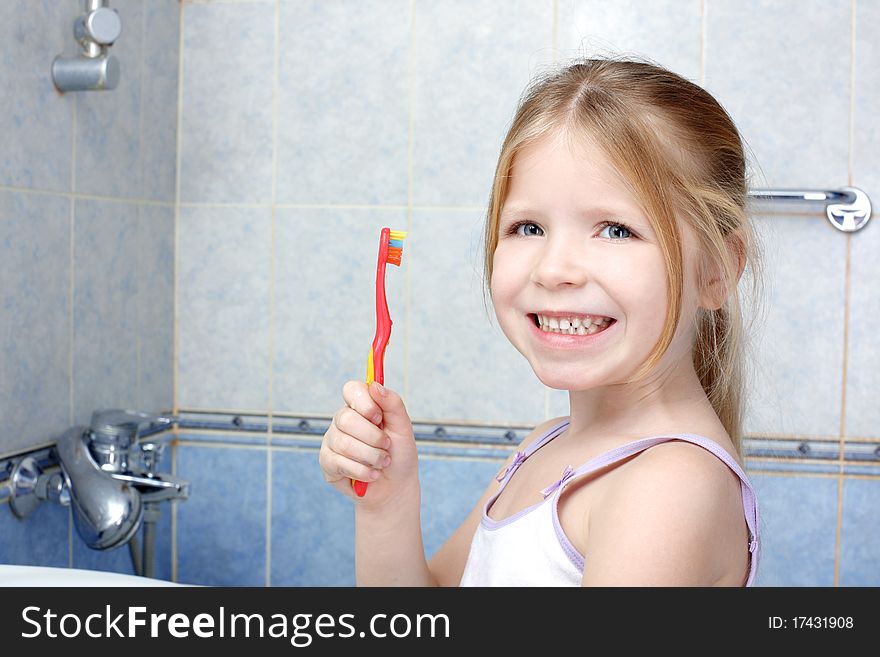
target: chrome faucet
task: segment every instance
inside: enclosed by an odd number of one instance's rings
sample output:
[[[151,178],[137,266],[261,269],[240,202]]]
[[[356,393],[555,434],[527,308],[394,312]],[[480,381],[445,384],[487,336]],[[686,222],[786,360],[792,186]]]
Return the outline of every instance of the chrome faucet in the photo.
[[[131,540],[144,520],[144,510],[157,509],[157,502],[168,499],[187,499],[189,495],[189,482],[155,471],[169,434],[160,435],[154,438],[141,436],[148,430],[166,428],[179,418],[118,409],[94,411],[89,427],[75,426],[66,431],[57,441],[54,451],[62,472],[44,473],[34,458],[26,457],[20,461],[13,474],[14,495],[10,505],[14,513],[22,518],[27,515],[44,499],[72,505],[74,510],[74,524],[80,536],[90,548],[101,550],[113,548]]]
[[[154,470],[157,463],[156,453],[164,447],[164,442],[139,441],[141,432],[153,426],[164,427],[175,421],[175,417],[150,415],[142,412],[113,409],[93,412],[89,428],[75,427],[69,430],[58,440],[57,451],[74,509],[74,523],[82,539],[93,549],[108,549],[129,541],[139,527],[143,518],[143,503],[175,498],[187,499],[190,484]]]

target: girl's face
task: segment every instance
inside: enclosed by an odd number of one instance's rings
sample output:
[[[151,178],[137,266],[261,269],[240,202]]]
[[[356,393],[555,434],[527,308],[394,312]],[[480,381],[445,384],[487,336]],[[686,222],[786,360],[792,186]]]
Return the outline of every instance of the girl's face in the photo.
[[[519,152],[513,164],[508,195],[499,221],[499,238],[493,261],[492,298],[499,325],[512,344],[528,360],[541,382],[554,389],[579,390],[626,381],[648,357],[661,335],[667,311],[667,283],[663,256],[649,221],[604,154],[586,139],[576,144],[556,135],[545,137]],[[582,323],[585,315],[612,318],[611,324],[592,335],[566,335],[536,327],[536,315],[577,316]],[[690,352],[688,337],[678,333],[661,363]],[[696,309],[695,299],[686,292],[692,288],[689,270],[685,272],[682,318]],[[684,245],[686,271],[690,266],[687,254],[695,252],[687,238]]]

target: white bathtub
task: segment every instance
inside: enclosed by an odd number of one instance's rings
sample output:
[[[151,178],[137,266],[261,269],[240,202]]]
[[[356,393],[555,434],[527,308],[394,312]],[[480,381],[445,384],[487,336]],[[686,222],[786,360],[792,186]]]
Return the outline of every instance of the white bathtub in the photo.
[[[171,582],[161,580],[115,573],[80,569],[11,565],[0,565],[0,586],[7,587],[153,587],[184,586]]]

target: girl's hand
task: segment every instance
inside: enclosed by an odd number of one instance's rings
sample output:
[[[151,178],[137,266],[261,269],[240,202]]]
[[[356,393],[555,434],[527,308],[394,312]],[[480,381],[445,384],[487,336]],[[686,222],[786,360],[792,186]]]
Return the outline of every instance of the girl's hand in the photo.
[[[368,387],[364,381],[350,380],[343,386],[343,398],[346,405],[337,411],[323,439],[319,454],[319,462],[326,481],[339,491],[365,507],[378,508],[418,489],[418,459],[411,420],[399,395],[387,388],[381,394],[376,381]],[[351,484],[351,478],[368,482],[368,488],[363,498],[358,498]]]

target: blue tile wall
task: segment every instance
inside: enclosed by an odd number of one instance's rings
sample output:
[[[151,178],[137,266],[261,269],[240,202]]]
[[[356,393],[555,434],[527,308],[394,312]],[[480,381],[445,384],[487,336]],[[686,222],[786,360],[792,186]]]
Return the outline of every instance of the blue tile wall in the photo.
[[[192,482],[189,500],[177,504],[178,581],[185,583],[227,586],[262,586],[266,584],[267,454],[265,449],[229,448],[214,448],[182,444],[177,447],[176,475]]]
[[[833,586],[835,577],[835,551],[838,483],[837,478],[759,474],[749,474],[758,500],[760,515],[759,531],[762,544],[756,586]]]
[[[272,200],[272,107],[275,30],[275,3],[248,3],[187,4],[184,8],[183,30],[184,34],[183,75],[180,200],[184,202],[268,202]],[[231,37],[235,39],[236,47],[229,47]]]
[[[877,511],[880,506],[880,483],[875,479],[845,479],[843,489],[843,514],[841,526],[841,547],[839,585],[844,586],[880,586],[880,526],[877,521]]]
[[[8,504],[0,504],[0,563],[35,566],[65,567],[69,566],[69,531],[70,521],[68,508],[55,504],[41,504],[26,519],[18,519],[11,511]]]
[[[144,172],[142,168],[141,137],[142,54],[144,45],[144,4],[139,0],[121,0],[112,4],[122,22],[122,33],[112,47],[112,54],[119,60],[120,80],[117,88],[108,93],[76,93],[77,105],[76,191],[93,195],[135,198],[142,197]],[[157,45],[150,41],[147,47],[153,49]]]
[[[277,129],[278,184],[277,201],[283,203],[364,204],[405,204],[407,200],[407,169],[411,4],[408,0],[371,0],[348,4],[313,1],[280,3],[278,103],[279,121]],[[327,151],[326,146],[344,139],[344,144],[334,156]]]
[[[256,409],[268,409],[270,288],[272,212],[267,208],[209,207],[181,208],[179,219],[180,268],[178,278],[179,303],[177,320],[179,329],[178,404],[184,407]]]
[[[175,276],[174,211],[173,207],[162,205],[141,204],[139,208],[137,242],[137,274],[139,283],[137,293],[138,369],[137,408],[147,412],[162,412],[172,409],[174,404],[174,280]]]
[[[745,427],[746,433],[821,436],[837,436],[840,428],[842,397],[841,364],[843,360],[844,330],[843,316],[845,293],[847,249],[846,239],[823,218],[774,215],[770,217],[758,217],[755,222],[764,252],[766,277],[763,314],[753,315],[754,304],[745,303],[747,321],[758,319],[749,337],[752,355],[747,364],[751,376]],[[810,277],[810,293],[823,302],[803,304],[804,275],[819,258],[824,262],[823,275]],[[799,381],[823,380],[823,386],[803,386]]]
[[[156,201],[175,202],[177,173],[176,164],[178,105],[178,75],[180,55],[180,4],[178,0],[152,0],[143,3],[145,44],[149,50],[144,52],[146,62],[141,77],[141,104],[142,132],[140,150],[143,172],[143,198]]]
[[[811,5],[817,9],[821,6],[822,21],[815,20],[816,14],[795,1],[751,0],[714,0],[705,4],[705,85],[733,116],[749,149],[753,152],[757,187],[832,187],[846,184],[849,143],[849,111],[851,56],[849,47],[841,48],[839,44],[852,42],[852,3],[847,0],[835,0]],[[827,80],[820,95],[815,93],[816,79]],[[806,134],[814,135],[806,141],[802,136]]]
[[[292,451],[272,449],[272,504],[271,585],[276,586],[351,586],[355,585],[354,554],[354,505],[324,481],[318,462],[318,449]]]
[[[4,137],[4,146],[0,155],[0,185],[67,192],[71,190],[73,120],[76,97],[72,95],[61,96],[55,91],[50,74],[52,60],[58,55],[73,55],[76,46],[72,34],[74,19],[82,12],[83,4],[77,0],[15,0],[0,3],[0,29],[5,66],[0,67],[0,85],[4,91],[0,100],[0,132]]]
[[[699,82],[702,44],[701,23],[704,3],[699,0],[653,0],[647,3],[636,0],[625,0],[609,3],[598,0],[559,0],[557,25],[559,58],[569,58],[591,54],[631,52],[646,55],[656,62],[695,82]]]
[[[116,201],[78,200],[75,207],[74,268],[75,281],[73,318],[74,424],[87,425],[94,409],[116,407],[133,408],[137,407],[138,349],[138,208],[135,204]]]
[[[416,79],[411,92],[415,98],[412,113],[412,202],[419,206],[482,206],[487,198],[501,141],[514,112],[517,99],[531,76],[552,62],[553,4],[514,0],[505,3],[503,12],[490,0],[454,0],[446,3],[423,1],[415,3],[414,37],[416,42],[413,63]]]
[[[880,246],[880,231],[877,220],[880,195],[880,117],[874,109],[880,100],[880,80],[876,74],[880,53],[880,46],[875,37],[880,27],[880,3],[856,3],[855,30],[852,161],[851,183],[865,191],[873,201],[874,217],[851,241],[851,299],[849,309],[849,321],[846,396],[847,409],[846,426],[848,435],[868,437],[877,435],[880,424],[880,409],[876,397],[880,357],[876,332],[872,330],[880,317],[880,297],[876,285],[880,271],[880,264],[876,255]]]
[[[0,191],[0,298],[0,335],[4,336],[0,349],[0,403],[5,429],[0,436],[0,454],[11,453],[31,445],[47,443],[66,428],[70,419],[70,374],[69,367],[70,345],[70,200],[59,196],[30,194],[13,191]]]
[[[422,494],[421,505],[421,521],[426,558],[431,559],[469,514],[503,464],[504,459],[435,459],[419,457],[419,474]]]

